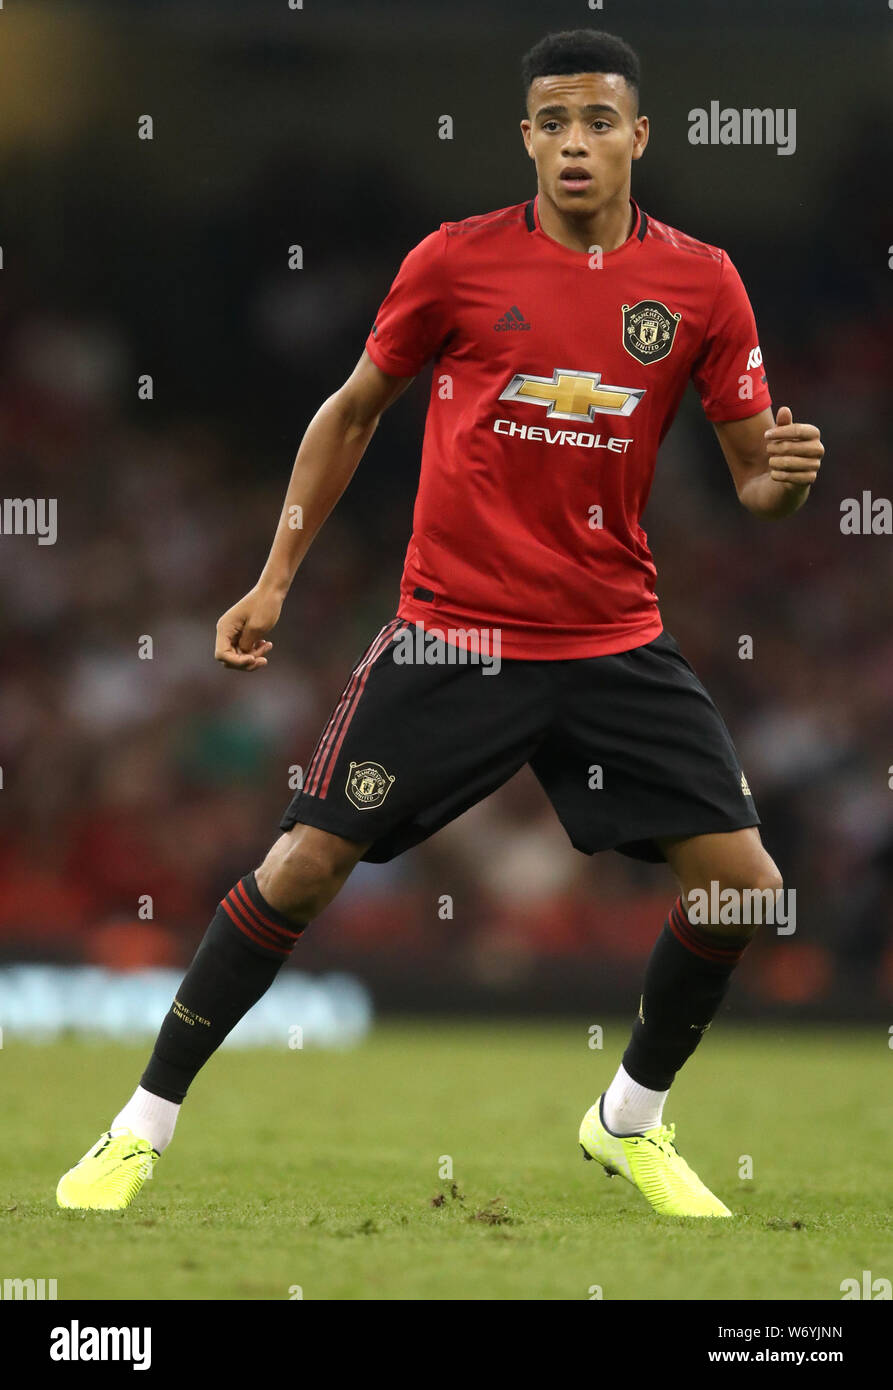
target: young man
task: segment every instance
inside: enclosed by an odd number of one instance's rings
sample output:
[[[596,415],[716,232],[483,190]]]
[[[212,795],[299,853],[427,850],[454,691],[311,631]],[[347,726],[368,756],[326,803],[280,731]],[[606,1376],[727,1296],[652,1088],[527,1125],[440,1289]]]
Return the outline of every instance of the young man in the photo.
[[[309,921],[331,901],[358,860],[385,861],[418,843],[498,787],[529,761],[575,846],[587,854],[610,848],[672,866],[681,886],[646,968],[638,1016],[618,1074],[581,1122],[583,1153],[630,1180],[660,1213],[721,1218],[731,1214],[682,1160],[661,1114],[672,1080],[714,1018],[752,928],[690,921],[689,898],[697,890],[779,890],[781,876],[760,841],[755,806],[725,724],[659,617],[651,559],[639,521],[649,493],[657,448],[693,378],[744,506],[757,518],[785,518],[804,504],[824,453],[816,426],[794,423],[786,406],[773,418],[752,311],[729,256],[651,218],[630,197],[631,164],[645,152],[650,126],[638,110],[639,64],[630,47],[610,35],[586,30],[547,36],[523,60],[527,113],[520,130],[537,174],[537,196],[526,203],[442,226],[408,254],[379,312],[354,373],[315,415],[301,444],[270,555],[256,586],[219,620],[216,658],[247,673],[267,666],[271,632],[300,562],[360,461],[381,416],[429,359],[435,360],[419,487],[397,614],[375,637],[345,686],[267,858],[221,902],[162,1028],[140,1085],[92,1150],[59,1181],[57,1199],[62,1206],[107,1209],[127,1206],[172,1137],[180,1105],[201,1066],[269,986]]]

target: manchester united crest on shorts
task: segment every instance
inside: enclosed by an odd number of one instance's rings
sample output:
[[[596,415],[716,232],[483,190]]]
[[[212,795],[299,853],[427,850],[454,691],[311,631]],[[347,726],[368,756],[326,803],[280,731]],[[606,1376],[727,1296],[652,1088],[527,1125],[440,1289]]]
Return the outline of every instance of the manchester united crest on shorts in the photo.
[[[637,360],[646,364],[658,361],[668,356],[672,349],[677,327],[681,317],[681,313],[672,313],[660,301],[642,300],[632,306],[622,305],[623,324],[622,339],[624,348]]]
[[[370,809],[381,805],[395,779],[377,762],[368,762],[358,763],[351,760],[345,791],[348,798],[357,809]]]

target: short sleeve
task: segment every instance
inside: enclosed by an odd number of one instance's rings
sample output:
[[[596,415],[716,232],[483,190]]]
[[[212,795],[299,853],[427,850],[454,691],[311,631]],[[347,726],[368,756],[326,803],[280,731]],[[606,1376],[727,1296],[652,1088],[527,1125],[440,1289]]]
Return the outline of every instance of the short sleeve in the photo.
[[[771,400],[752,307],[737,269],[723,251],[720,274],[711,314],[701,351],[692,368],[692,378],[700,396],[705,414],[712,421],[738,420],[757,414],[771,405]]]
[[[369,356],[382,371],[395,376],[414,376],[431,357],[435,356],[448,334],[447,307],[448,300],[445,261],[447,238],[446,229],[442,226],[412,249],[404,259],[389,291],[379,310],[365,345]]]

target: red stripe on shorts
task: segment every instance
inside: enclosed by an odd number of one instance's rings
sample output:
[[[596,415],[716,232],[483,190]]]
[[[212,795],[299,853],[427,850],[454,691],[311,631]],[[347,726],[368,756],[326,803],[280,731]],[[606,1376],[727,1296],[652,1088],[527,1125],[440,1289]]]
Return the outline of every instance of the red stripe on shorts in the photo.
[[[394,619],[382,628],[354,670],[328,723],[311,761],[304,789],[306,793],[324,798],[327,792],[333,769],[347,729],[352,719],[372,666],[385,649],[402,620]]]

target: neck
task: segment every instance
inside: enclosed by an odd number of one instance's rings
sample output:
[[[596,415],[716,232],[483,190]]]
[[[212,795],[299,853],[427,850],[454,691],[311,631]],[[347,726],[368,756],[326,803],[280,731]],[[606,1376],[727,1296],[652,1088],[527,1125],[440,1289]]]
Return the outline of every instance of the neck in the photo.
[[[575,216],[562,212],[543,190],[539,189],[537,212],[541,228],[545,234],[567,248],[588,253],[595,246],[599,246],[604,254],[620,247],[631,235],[635,213],[630,204],[630,191],[628,185],[595,211]]]

